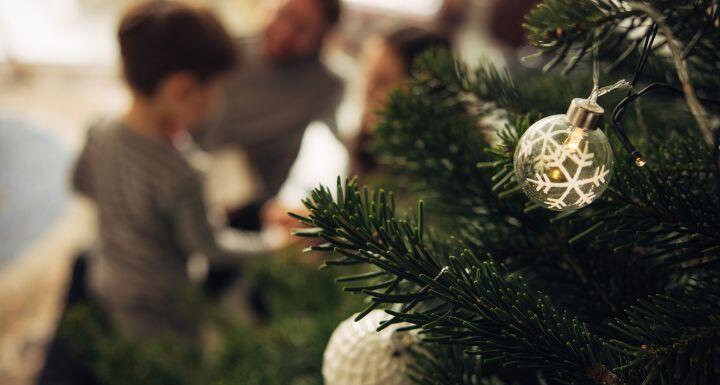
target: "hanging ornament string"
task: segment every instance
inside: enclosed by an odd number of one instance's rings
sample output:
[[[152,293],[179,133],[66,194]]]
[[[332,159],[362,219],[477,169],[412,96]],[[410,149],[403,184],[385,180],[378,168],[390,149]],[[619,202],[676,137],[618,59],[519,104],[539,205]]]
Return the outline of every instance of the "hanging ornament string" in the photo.
[[[617,89],[628,88],[632,91],[633,84],[624,79],[622,79],[610,85],[602,87],[599,86],[600,80],[599,44],[594,44],[592,51],[592,70],[593,87],[589,97],[588,98],[588,104],[592,105],[597,104],[597,98]],[[636,165],[641,167],[645,165],[645,162],[637,149],[635,148],[627,137],[621,125],[612,125],[623,146],[634,158]],[[599,31],[597,29],[594,34],[599,35]]]
[[[622,79],[608,86],[601,87],[594,91],[591,97],[597,98],[617,89],[625,89],[633,87],[626,79]]]
[[[600,68],[599,51],[599,45],[595,44],[592,50],[593,66],[592,78],[593,80],[593,85],[591,93],[588,99],[588,104],[596,104],[597,98],[617,89],[628,88],[632,88],[631,83],[624,79],[622,79],[610,85],[602,87],[599,86],[600,82]],[[596,35],[599,35],[599,31],[596,30]]]
[[[596,104],[596,100],[598,96],[600,74],[599,53],[599,49],[598,44],[595,44],[592,49],[593,65],[593,87],[590,95],[588,99],[590,104]],[[598,30],[595,31],[596,39],[598,34]]]
[[[600,71],[597,44],[593,48],[593,87],[588,99],[577,98],[572,100],[566,114],[560,114],[546,117],[536,122],[527,129],[520,139],[516,148],[513,164],[515,176],[524,193],[538,206],[557,211],[563,211],[581,208],[591,203],[602,194],[610,182],[614,160],[612,149],[603,131],[598,129],[599,121],[605,111],[597,103],[597,98],[615,89],[628,87],[629,82],[622,80],[605,87],[599,87]]]
[[[586,101],[587,107],[591,108],[603,109],[597,104],[597,99],[601,96],[606,94],[614,90],[624,88],[632,88],[631,84],[627,81],[622,79],[608,86],[600,87],[600,71],[599,48],[598,44],[595,44],[592,49],[592,70],[593,68],[592,74],[593,86],[590,94]],[[579,127],[575,127],[568,138],[564,143],[565,146],[571,146],[574,150],[577,146],[578,142],[583,137],[583,128]],[[600,33],[596,29],[595,34],[596,38]]]

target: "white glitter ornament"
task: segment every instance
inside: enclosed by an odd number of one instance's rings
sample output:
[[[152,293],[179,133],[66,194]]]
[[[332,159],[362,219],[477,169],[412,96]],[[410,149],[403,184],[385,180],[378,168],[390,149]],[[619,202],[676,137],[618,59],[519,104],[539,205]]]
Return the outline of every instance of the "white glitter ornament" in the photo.
[[[546,208],[559,211],[582,208],[592,202],[603,193],[610,181],[614,159],[611,147],[605,134],[597,128],[598,122],[604,111],[600,106],[585,99],[576,98],[572,101],[567,113],[544,118],[531,125],[520,139],[514,155],[514,170],[516,178],[526,195],[533,201]]]
[[[412,383],[408,377],[408,364],[411,358],[408,349],[415,341],[414,335],[405,332],[395,333],[396,329],[408,324],[395,324],[376,333],[379,322],[390,318],[385,312],[380,310],[374,310],[358,322],[354,322],[355,315],[342,322],[333,333],[324,353],[322,372],[325,385],[408,385]]]

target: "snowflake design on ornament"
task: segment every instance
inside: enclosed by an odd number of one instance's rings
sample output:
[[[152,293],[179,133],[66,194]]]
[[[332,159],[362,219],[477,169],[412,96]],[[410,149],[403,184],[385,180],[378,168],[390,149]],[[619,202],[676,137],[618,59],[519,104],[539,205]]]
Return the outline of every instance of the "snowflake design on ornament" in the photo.
[[[591,176],[582,178],[583,174],[588,175],[587,169],[593,166],[593,161],[595,154],[589,151],[588,142],[584,142],[576,149],[569,149],[563,143],[564,139],[570,134],[571,127],[557,124],[549,124],[546,129],[540,130],[534,135],[521,142],[520,147],[520,157],[526,157],[530,156],[535,145],[541,145],[541,151],[533,158],[535,173],[535,178],[529,178],[528,182],[532,184],[536,190],[548,194],[552,188],[561,189],[562,193],[556,197],[548,197],[545,201],[549,208],[561,210],[569,205],[585,205],[591,203],[596,197],[595,189],[604,183],[610,171],[603,165],[590,171]]]
[[[567,137],[570,133],[570,128],[560,124],[551,124],[544,130],[539,130],[530,137],[523,140],[520,144],[520,156],[523,158],[529,157],[532,153],[534,146],[541,141],[541,151],[532,159],[536,172],[540,173],[544,170],[546,165],[558,158],[556,154],[559,148],[564,147],[556,140],[555,136]]]

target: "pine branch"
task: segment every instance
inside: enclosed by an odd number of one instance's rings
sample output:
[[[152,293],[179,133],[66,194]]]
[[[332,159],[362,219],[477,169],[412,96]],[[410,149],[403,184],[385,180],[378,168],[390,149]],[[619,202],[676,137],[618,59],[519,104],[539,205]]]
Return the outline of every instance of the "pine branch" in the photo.
[[[484,361],[538,371],[553,383],[636,384],[711,384],[718,371],[717,355],[720,243],[720,172],[713,164],[719,155],[700,140],[695,122],[683,105],[662,95],[643,96],[642,107],[635,98],[644,91],[636,89],[618,104],[627,115],[622,121],[631,140],[639,139],[649,165],[637,169],[624,154],[616,153],[615,177],[606,193],[588,208],[553,216],[522,198],[512,167],[512,156],[520,135],[539,117],[565,112],[569,99],[589,93],[589,81],[582,79],[583,59],[598,45],[604,68],[642,88],[643,82],[660,81],[667,90],[691,87],[698,95],[692,111],[706,130],[720,110],[707,100],[720,98],[719,2],[715,0],[671,1],[573,0],[547,0],[526,19],[530,39],[545,55],[553,55],[545,69],[565,63],[562,73],[574,75],[561,81],[556,75],[519,77],[485,66],[470,70],[446,53],[434,52],[420,58],[407,90],[392,94],[377,132],[379,155],[420,187],[435,215],[430,219],[443,227],[438,233],[427,231],[422,203],[413,220],[397,217],[392,194],[358,189],[355,183],[338,184],[335,200],[328,189],[319,187],[305,203],[311,215],[297,218],[310,227],[297,234],[326,240],[311,249],[340,255],[326,262],[327,267],[364,266],[364,273],[340,278],[339,283],[368,297],[369,306],[359,317],[380,306],[394,317],[379,327],[405,321],[420,332],[426,343],[451,345],[449,354],[427,356],[416,373],[419,383],[477,384],[480,379],[466,376],[479,363],[457,353],[464,348],[467,354],[481,354]],[[486,121],[492,116],[507,120],[505,129],[495,132]],[[682,64],[681,82],[675,77],[677,63]],[[674,61],[662,53],[672,47]]]
[[[417,350],[413,352],[414,361],[411,366],[411,377],[416,384],[421,385],[505,385],[502,381],[495,377],[484,377],[484,366],[482,360],[479,356],[466,354],[458,347],[430,345]]]
[[[642,379],[643,383],[690,383],[699,385],[716,383],[719,369],[717,354],[718,346],[717,342],[720,337],[720,290],[718,286],[718,276],[714,275],[709,280],[696,283],[690,286],[688,291],[677,297],[658,295],[642,301],[628,310],[626,318],[616,320],[613,326],[624,335],[625,339],[613,341],[613,347],[634,358],[623,368],[627,370],[639,369],[646,375]]]
[[[616,153],[617,162],[612,183],[605,195],[595,204],[585,209],[581,215],[573,212],[558,214],[552,222],[561,222],[569,218],[575,232],[568,240],[571,245],[586,242],[598,248],[621,252],[632,248],[642,256],[650,257],[671,268],[681,267],[692,270],[712,268],[717,269],[720,252],[720,234],[716,229],[720,228],[720,193],[716,187],[720,176],[713,165],[711,150],[689,129],[681,136],[676,132],[665,138],[661,135],[644,151],[650,165],[644,168],[638,168],[621,152]],[[493,169],[495,173],[491,179],[501,181],[493,187],[499,199],[518,190],[518,185],[512,175],[512,154],[519,138],[531,121],[527,116],[518,120],[499,133],[501,144],[488,151],[496,159],[482,164]],[[526,206],[525,213],[531,213],[537,206]]]
[[[514,177],[512,158],[515,146],[521,134],[538,116],[518,113],[523,106],[520,100],[548,99],[550,82],[543,80],[538,85],[525,81],[524,91],[518,90],[507,74],[485,66],[471,73],[445,52],[425,54],[416,69],[422,78],[412,82],[408,93],[395,93],[386,107],[385,119],[377,129],[378,149],[381,155],[386,157],[396,171],[410,176],[412,183],[434,208],[434,223],[457,229],[455,235],[469,246],[481,248],[491,253],[497,261],[504,263],[510,271],[524,274],[533,287],[543,288],[561,303],[571,308],[583,319],[589,320],[610,318],[635,299],[661,290],[668,279],[662,272],[656,272],[649,286],[638,285],[631,290],[621,290],[614,277],[625,277],[627,273],[652,271],[647,264],[624,254],[615,258],[607,247],[591,252],[584,250],[576,255],[567,249],[567,240],[587,230],[580,225],[576,233],[568,233],[567,224],[548,225],[550,213],[525,204]],[[504,108],[510,116],[519,116],[497,134],[502,144],[491,147],[486,134],[475,124],[496,107]],[[489,107],[481,102],[495,93],[502,95],[500,101]],[[567,103],[569,95],[554,97],[554,104]],[[440,86],[444,82],[453,83],[452,90]],[[448,248],[448,254],[457,253],[457,249]],[[443,94],[439,101],[434,99],[438,94]],[[505,94],[494,91],[505,89]],[[445,199],[450,196],[458,199]]]
[[[670,268],[680,268],[690,271],[717,271],[720,266],[720,234],[717,230],[720,226],[720,200],[715,182],[720,177],[711,166],[710,151],[698,138],[683,138],[676,136],[664,144],[659,143],[650,156],[651,166],[640,169],[622,158],[617,162],[614,180],[601,203],[590,208],[585,216],[571,220],[579,226],[587,226],[591,223],[603,223],[590,232],[584,232],[570,241],[575,242],[588,240],[595,245],[613,248],[617,252],[632,248]],[[678,170],[676,164],[683,165]]]
[[[559,63],[564,59],[568,59],[568,70],[590,52],[589,45],[596,45],[606,52],[620,49],[626,53],[619,55],[603,55],[613,62],[612,67],[618,66],[620,60],[626,59],[639,45],[638,32],[645,30],[651,17],[636,6],[653,8],[659,10],[663,19],[670,27],[681,46],[685,47],[684,55],[693,67],[704,73],[716,71],[720,68],[720,55],[717,51],[716,46],[720,33],[718,26],[717,0],[701,0],[689,2],[682,2],[670,0],[636,1],[590,0],[546,0],[527,16],[525,25],[530,42],[543,52],[555,55],[546,68],[548,70]]]
[[[381,293],[369,288],[364,291],[374,304],[403,304],[401,310],[386,310],[394,317],[383,326],[399,322],[407,322],[439,337],[429,337],[429,341],[444,341],[477,347],[488,360],[498,360],[507,365],[541,370],[548,379],[574,379],[582,383],[621,384],[620,378],[609,369],[618,364],[618,358],[605,348],[605,341],[589,332],[587,326],[566,312],[558,310],[547,295],[529,289],[521,276],[507,273],[504,269],[466,249],[458,257],[439,254],[422,239],[424,224],[396,218],[391,198],[382,192],[361,194],[353,181],[342,187],[338,181],[337,201],[327,188],[316,189],[304,202],[311,214],[301,222],[318,228],[299,232],[304,235],[321,237],[327,241],[348,261],[373,265],[395,276],[397,284]],[[401,292],[397,290],[402,282],[406,288]],[[328,246],[320,249],[328,252]]]

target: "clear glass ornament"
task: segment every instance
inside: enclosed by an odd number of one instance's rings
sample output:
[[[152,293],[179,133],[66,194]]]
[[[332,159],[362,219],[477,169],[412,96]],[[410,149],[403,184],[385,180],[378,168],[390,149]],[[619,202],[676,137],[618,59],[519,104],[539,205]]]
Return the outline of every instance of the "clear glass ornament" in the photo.
[[[597,128],[597,122],[603,111],[601,107],[584,99],[574,99],[567,114],[554,115],[542,119],[533,124],[520,139],[514,155],[514,169],[515,175],[525,194],[533,201],[548,209],[562,211],[581,208],[591,203],[602,194],[610,182],[614,160],[612,149],[605,134]]]

